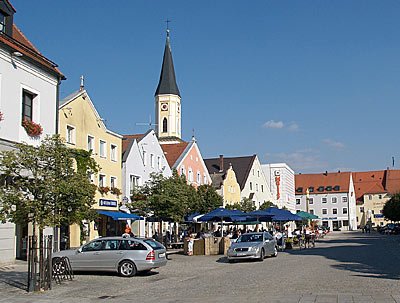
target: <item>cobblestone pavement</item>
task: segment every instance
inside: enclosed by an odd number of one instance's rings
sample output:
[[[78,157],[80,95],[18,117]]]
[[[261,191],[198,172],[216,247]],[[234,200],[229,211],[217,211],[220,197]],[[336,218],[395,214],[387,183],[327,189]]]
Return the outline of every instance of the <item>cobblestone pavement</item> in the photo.
[[[299,250],[297,249],[280,252],[278,258],[267,258],[262,262],[245,261],[229,264],[223,256],[187,256],[176,254],[170,256],[170,260],[166,266],[148,274],[144,274],[131,278],[123,278],[111,273],[81,273],[76,275],[74,281],[66,282],[61,285],[55,285],[51,291],[41,293],[29,294],[24,291],[26,272],[26,264],[18,263],[14,265],[0,268],[0,302],[157,302],[294,302],[301,303],[318,302],[322,303],[339,302],[383,302],[400,303],[400,236],[384,236],[377,233],[365,234],[358,232],[334,232],[318,243],[314,249]]]

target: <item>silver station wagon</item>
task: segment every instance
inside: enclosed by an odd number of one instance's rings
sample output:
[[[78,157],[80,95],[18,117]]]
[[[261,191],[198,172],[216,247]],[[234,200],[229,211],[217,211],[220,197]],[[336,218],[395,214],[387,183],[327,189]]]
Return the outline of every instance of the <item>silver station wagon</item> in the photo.
[[[140,271],[146,271],[166,265],[167,261],[165,247],[152,239],[147,239],[116,237],[106,237],[93,240],[77,249],[68,250],[57,252],[53,254],[53,264],[57,264],[57,261],[62,257],[68,257],[73,271],[115,271],[124,277],[131,277]]]
[[[278,253],[277,246],[275,240],[269,233],[265,232],[256,232],[252,233],[247,233],[240,236],[237,241],[232,244],[228,250],[227,255],[229,262],[233,262],[236,260],[245,259],[249,258],[256,259],[263,261],[265,257],[269,255],[276,257]]]

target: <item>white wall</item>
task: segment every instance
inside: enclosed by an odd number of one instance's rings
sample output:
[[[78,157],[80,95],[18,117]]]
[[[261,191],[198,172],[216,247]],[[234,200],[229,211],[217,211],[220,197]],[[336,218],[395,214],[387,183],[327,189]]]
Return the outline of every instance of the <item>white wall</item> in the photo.
[[[261,166],[257,156],[256,156],[249,174],[244,187],[241,192],[241,200],[244,197],[249,197],[251,193],[254,193],[253,199],[252,199],[255,203],[256,208],[258,209],[260,205],[264,202],[273,200],[268,183]],[[252,186],[249,186],[251,182]]]

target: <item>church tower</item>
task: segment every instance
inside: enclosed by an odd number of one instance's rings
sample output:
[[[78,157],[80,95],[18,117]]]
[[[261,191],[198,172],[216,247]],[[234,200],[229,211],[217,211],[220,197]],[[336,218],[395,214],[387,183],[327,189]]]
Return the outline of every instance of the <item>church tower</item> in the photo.
[[[169,29],[167,29],[167,35],[162,66],[160,78],[155,94],[155,103],[156,131],[157,136],[162,143],[178,143],[183,142],[181,139],[181,96],[176,81],[174,68],[169,38]]]

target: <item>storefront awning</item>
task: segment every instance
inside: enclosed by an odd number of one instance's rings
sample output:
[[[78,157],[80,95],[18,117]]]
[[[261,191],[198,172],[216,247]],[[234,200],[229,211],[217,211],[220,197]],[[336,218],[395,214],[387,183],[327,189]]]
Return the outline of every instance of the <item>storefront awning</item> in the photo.
[[[114,220],[116,221],[119,220],[143,220],[143,217],[138,216],[134,214],[132,214],[121,212],[106,211],[102,211],[98,210],[97,212],[100,214],[105,215],[110,217]]]

